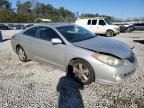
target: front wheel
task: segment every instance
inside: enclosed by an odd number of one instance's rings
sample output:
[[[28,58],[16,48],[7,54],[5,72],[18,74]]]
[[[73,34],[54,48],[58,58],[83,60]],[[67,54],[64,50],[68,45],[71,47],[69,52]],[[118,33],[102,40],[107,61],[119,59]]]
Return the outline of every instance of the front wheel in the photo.
[[[20,45],[18,48],[17,46],[17,50],[16,48],[18,56],[21,61],[23,62],[27,62],[28,60],[27,56],[24,50]]]
[[[130,32],[128,33],[132,32],[132,29],[131,28],[127,28],[126,31],[126,32]]]
[[[81,82],[86,85],[90,84],[90,83],[94,82],[95,78],[94,72],[91,66],[90,65],[90,64],[83,60],[79,59],[75,60],[72,62],[73,71],[73,74],[76,80],[80,81]]]
[[[107,30],[106,35],[106,36],[110,37],[114,36],[114,32],[112,30]]]

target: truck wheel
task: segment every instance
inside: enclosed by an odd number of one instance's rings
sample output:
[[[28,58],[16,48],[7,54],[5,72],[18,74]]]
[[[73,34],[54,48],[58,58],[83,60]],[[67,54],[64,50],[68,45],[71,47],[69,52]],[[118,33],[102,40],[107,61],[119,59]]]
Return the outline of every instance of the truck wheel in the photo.
[[[114,36],[114,32],[112,30],[107,30],[106,35],[106,36],[110,37]]]

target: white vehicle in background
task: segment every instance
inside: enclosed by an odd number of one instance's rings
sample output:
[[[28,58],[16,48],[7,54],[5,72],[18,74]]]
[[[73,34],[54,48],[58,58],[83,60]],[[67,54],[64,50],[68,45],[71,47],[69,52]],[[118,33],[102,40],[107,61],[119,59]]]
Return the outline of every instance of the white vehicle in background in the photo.
[[[132,26],[134,24],[123,23],[122,25],[126,27]]]
[[[115,25],[114,25],[107,19],[103,17],[96,17],[94,18],[86,18],[82,19],[78,18],[75,23],[75,24],[83,27],[94,33],[99,34],[105,35],[108,36],[114,36],[118,34],[119,34],[119,26]]]

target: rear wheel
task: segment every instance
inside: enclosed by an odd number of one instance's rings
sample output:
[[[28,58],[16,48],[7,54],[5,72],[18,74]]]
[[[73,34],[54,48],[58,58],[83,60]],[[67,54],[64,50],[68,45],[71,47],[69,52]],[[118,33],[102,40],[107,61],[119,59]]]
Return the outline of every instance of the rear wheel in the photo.
[[[131,28],[127,28],[126,31],[126,32],[130,32],[128,33],[132,32]]]
[[[114,36],[114,32],[112,30],[107,30],[106,35],[106,36],[110,37]]]
[[[94,72],[92,68],[89,64],[89,63],[86,62],[86,61],[79,59],[75,60],[72,62],[73,71],[73,74],[76,80],[77,80],[81,82],[86,85],[90,84],[90,83],[94,82],[95,78]]]
[[[27,62],[28,60],[27,56],[24,50],[20,45],[18,48],[17,46],[17,50],[16,48],[18,56],[21,61],[23,62]]]

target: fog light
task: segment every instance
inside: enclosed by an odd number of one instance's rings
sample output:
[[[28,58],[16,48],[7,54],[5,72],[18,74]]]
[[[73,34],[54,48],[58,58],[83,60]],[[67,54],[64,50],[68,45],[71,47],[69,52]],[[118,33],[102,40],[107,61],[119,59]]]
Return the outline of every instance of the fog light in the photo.
[[[123,78],[123,76],[121,75],[113,75],[113,78],[117,81],[121,81]]]

